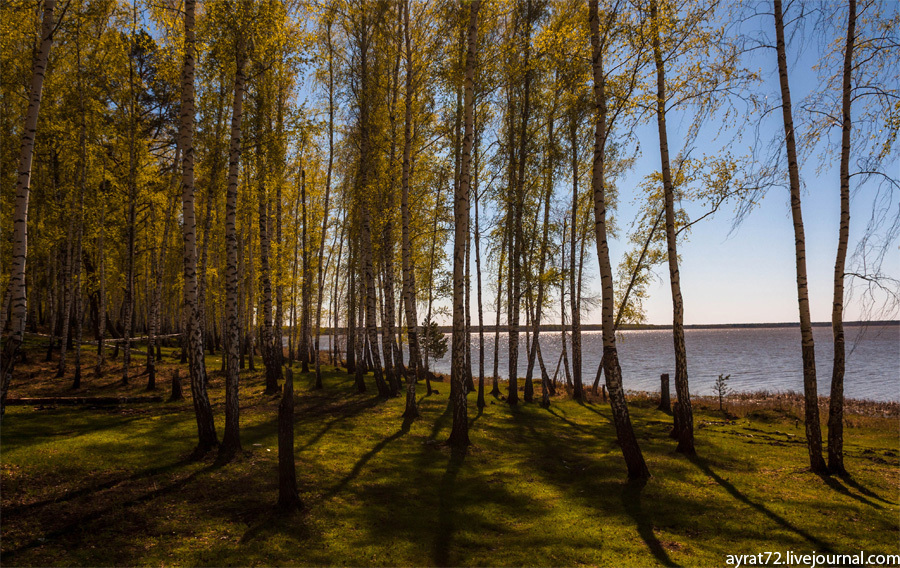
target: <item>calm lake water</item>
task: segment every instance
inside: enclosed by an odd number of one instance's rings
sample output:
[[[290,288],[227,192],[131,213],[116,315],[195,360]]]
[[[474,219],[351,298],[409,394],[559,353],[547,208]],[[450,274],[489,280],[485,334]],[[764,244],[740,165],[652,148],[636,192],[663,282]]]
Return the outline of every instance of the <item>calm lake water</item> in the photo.
[[[803,392],[799,328],[772,327],[768,328],[686,329],[689,380],[692,395],[713,395],[712,386],[718,374],[730,374],[729,388],[737,392],[767,391],[779,392],[790,391]],[[847,360],[845,379],[845,397],[885,401],[900,401],[900,325],[846,326]],[[625,389],[659,392],[659,374],[668,372],[674,379],[674,350],[670,330],[621,331],[618,345]],[[827,396],[830,391],[832,352],[831,327],[814,327],[819,394]],[[589,385],[593,382],[602,353],[601,332],[583,332],[583,378]],[[541,347],[545,363],[552,376],[560,355],[562,335],[558,332],[541,332]],[[485,333],[485,374],[492,376],[494,333]],[[501,377],[508,377],[506,333],[500,333],[499,373]],[[520,358],[518,374],[521,378],[526,372],[527,359],[524,332],[520,337]],[[478,372],[478,335],[473,332],[471,345],[474,375]],[[449,354],[431,365],[435,371],[449,373],[450,361]],[[559,380],[564,380],[563,368],[559,368]],[[535,377],[540,378],[539,369],[535,369]]]

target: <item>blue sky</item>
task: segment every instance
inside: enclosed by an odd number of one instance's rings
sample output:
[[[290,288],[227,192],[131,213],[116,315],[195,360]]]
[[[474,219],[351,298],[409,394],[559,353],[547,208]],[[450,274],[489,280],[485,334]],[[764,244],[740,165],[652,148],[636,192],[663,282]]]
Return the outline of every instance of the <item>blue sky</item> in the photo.
[[[787,188],[773,188],[748,218],[734,232],[732,210],[720,211],[715,218],[699,222],[679,251],[682,257],[681,270],[686,323],[746,323],[799,321],[796,284],[793,228]],[[839,156],[837,144],[828,147],[835,158],[824,168],[817,168],[818,160],[811,156],[802,156],[803,216],[805,226],[810,307],[813,321],[831,321],[833,278],[839,220]],[[795,123],[800,124],[804,118],[799,105],[807,95],[822,87],[814,67],[830,38],[817,31],[788,45],[788,58]],[[850,254],[865,231],[875,189],[873,184],[862,185],[852,184]],[[660,279],[653,288],[650,300],[645,304],[648,323],[660,324],[671,323],[671,298],[667,270],[658,270]],[[759,66],[765,79],[761,89],[779,102],[775,50],[760,50],[753,64]],[[656,129],[646,127],[642,139],[644,152],[628,178],[640,177],[658,167],[659,153],[651,142]],[[896,239],[891,245],[883,270],[888,276],[900,279],[900,256]],[[845,320],[866,319],[858,289],[845,309]],[[768,135],[782,132],[781,112],[769,114]],[[896,148],[886,170],[895,180],[900,176],[900,165]],[[900,202],[895,192],[890,201],[894,214],[900,214]],[[896,319],[897,309],[877,315],[877,319]],[[771,17],[757,18],[756,26],[771,26]],[[670,127],[670,143],[679,134]],[[712,152],[716,149],[699,146],[699,152]],[[831,132],[833,142],[837,141],[839,128]],[[623,207],[619,212],[625,220],[628,214]],[[599,314],[592,314],[587,320],[596,321]],[[613,254],[621,254],[622,248],[614,247]],[[888,2],[889,9],[896,10],[898,5]],[[847,279],[848,289],[855,280]],[[884,300],[887,295],[879,294],[877,298]]]

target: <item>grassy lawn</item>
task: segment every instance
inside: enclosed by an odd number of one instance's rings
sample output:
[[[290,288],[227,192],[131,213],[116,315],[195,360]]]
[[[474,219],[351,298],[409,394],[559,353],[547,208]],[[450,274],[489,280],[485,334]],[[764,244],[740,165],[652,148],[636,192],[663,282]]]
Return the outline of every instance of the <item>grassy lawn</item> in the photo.
[[[807,458],[802,429],[794,410],[775,407],[727,416],[702,403],[695,416],[698,457],[692,460],[676,453],[667,433],[671,419],[646,398],[631,399],[632,419],[653,477],[645,484],[627,483],[607,404],[597,401],[582,405],[557,397],[548,411],[530,403],[513,408],[493,398],[482,415],[476,412],[474,394],[469,396],[472,448],[465,456],[453,455],[444,444],[452,425],[447,403],[449,384],[435,383],[439,392],[428,397],[419,387],[421,419],[403,426],[403,398],[380,400],[374,393],[356,394],[351,375],[328,368],[323,391],[312,391],[313,376],[298,374],[295,452],[304,513],[280,517],[272,511],[277,495],[276,398],[264,396],[262,372],[242,374],[241,431],[244,453],[233,463],[216,468],[212,456],[201,462],[185,461],[196,443],[196,426],[190,400],[123,407],[11,406],[2,424],[2,565],[485,565],[722,566],[727,555],[769,551],[898,553],[898,418],[891,416],[849,416],[846,432],[846,464],[853,478],[823,478],[804,470]],[[10,397],[68,395],[71,378],[56,379],[37,351],[10,388]],[[129,387],[117,387],[119,361],[112,361],[105,378],[93,377],[93,355],[85,355],[88,365],[80,395],[142,394],[146,376],[136,376]],[[221,358],[209,356],[210,388],[220,437],[224,422]],[[175,360],[168,354],[157,379],[166,395]]]

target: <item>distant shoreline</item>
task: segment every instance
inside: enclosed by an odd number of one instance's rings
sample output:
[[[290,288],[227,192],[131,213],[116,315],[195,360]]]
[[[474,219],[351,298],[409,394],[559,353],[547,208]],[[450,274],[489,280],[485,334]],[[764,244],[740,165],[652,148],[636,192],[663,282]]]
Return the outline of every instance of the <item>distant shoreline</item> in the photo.
[[[773,323],[745,323],[723,324],[692,324],[684,325],[685,329],[741,329],[766,328],[799,328],[799,322],[777,322]],[[671,330],[673,325],[633,324],[624,324],[620,326],[619,331]],[[900,326],[900,320],[883,320],[879,321],[845,321],[844,326]],[[545,324],[540,326],[540,332],[561,332],[563,327],[559,324]],[[496,326],[492,325],[484,325],[484,333],[495,333],[499,326],[499,331],[504,333],[509,331],[509,327],[505,325]],[[602,331],[602,324],[581,324],[581,331],[585,332]],[[813,322],[812,327],[830,327],[832,322]],[[452,326],[438,326],[439,331],[443,333],[452,333]],[[522,324],[519,329],[521,333],[530,332],[532,328]],[[327,335],[332,333],[331,328],[322,328],[322,334]],[[478,330],[477,325],[472,325],[470,330],[474,335]],[[338,334],[346,334],[346,328],[338,328]],[[567,331],[571,331],[571,325],[566,325]],[[289,330],[289,325],[284,327]]]

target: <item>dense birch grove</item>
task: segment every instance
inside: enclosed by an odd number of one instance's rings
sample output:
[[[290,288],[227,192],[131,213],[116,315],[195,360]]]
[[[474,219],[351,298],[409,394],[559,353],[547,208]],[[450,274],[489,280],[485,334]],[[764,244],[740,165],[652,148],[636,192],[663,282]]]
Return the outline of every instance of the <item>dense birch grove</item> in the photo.
[[[283,369],[296,360],[323,390],[322,366],[338,366],[355,376],[357,390],[407,398],[402,421],[418,418],[417,396],[431,394],[441,345],[433,324],[450,325],[451,447],[469,446],[470,392],[480,413],[488,401],[550,406],[555,396],[584,400],[589,390],[609,402],[629,478],[650,476],[627,408],[628,369],[620,367],[616,335],[621,326],[645,322],[645,302],[656,279],[667,282],[672,304],[673,450],[695,454],[680,252],[692,226],[715,214],[744,219],[763,197],[785,201],[793,226],[809,467],[843,474],[844,307],[854,282],[896,300],[898,285],[882,267],[897,238],[900,12],[890,1],[852,0],[817,4],[675,0],[264,0],[73,0],[13,1],[2,4],[2,213],[2,400],[12,383],[29,380],[15,371],[21,357],[46,358],[74,388],[105,376],[181,393],[180,382],[165,383],[156,376],[161,346],[177,346],[197,421],[197,457],[215,450],[227,462],[241,450],[239,385],[254,380],[269,395],[281,394],[282,452],[292,448],[293,387]],[[815,198],[839,201],[833,302],[834,362],[830,393],[817,389],[803,222],[804,186],[818,185]],[[802,41],[821,41],[820,90],[799,100],[790,96]],[[600,368],[583,370],[583,323],[602,322],[603,352]],[[553,361],[541,351],[542,325],[562,324],[562,355]],[[282,506],[298,507],[292,457],[283,459]],[[223,373],[227,393],[224,410],[209,405],[208,374]],[[816,163],[840,163],[839,180],[800,179]],[[627,176],[642,153],[659,161],[637,185]],[[489,337],[506,344],[508,377],[498,373],[500,350],[485,351]],[[826,444],[821,431],[818,395],[829,395]],[[620,218],[616,206],[626,200],[639,202],[636,218]],[[46,353],[26,349],[30,336],[48,337]],[[96,353],[96,365],[83,368],[80,345]],[[850,239],[851,219],[866,225],[863,239]],[[222,356],[221,370],[205,366],[209,354]],[[875,198],[850,199],[866,183]],[[213,420],[218,411],[226,416],[221,439]]]

